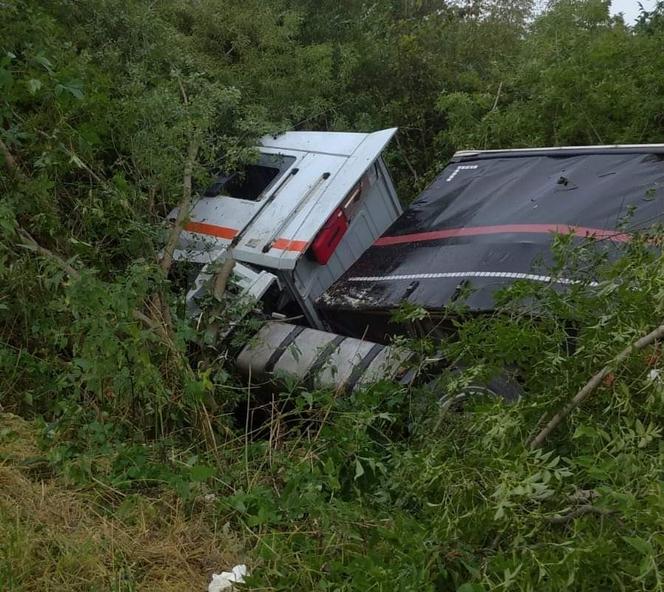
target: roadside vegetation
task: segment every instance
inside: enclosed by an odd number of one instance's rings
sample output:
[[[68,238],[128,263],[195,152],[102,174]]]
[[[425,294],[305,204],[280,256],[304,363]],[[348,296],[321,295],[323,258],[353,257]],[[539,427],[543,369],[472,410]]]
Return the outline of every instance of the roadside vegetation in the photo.
[[[629,27],[600,0],[559,0],[535,16],[528,0],[481,0],[453,5],[439,1],[365,2],[358,0],[163,0],[0,0],[0,589],[85,591],[204,590],[210,576],[243,561],[251,570],[246,589],[356,591],[663,590],[664,375],[656,339],[616,360],[619,353],[664,321],[664,260],[651,248],[662,240],[659,232],[625,245],[622,260],[610,262],[599,243],[576,246],[560,236],[552,276],[573,267],[584,280],[561,291],[521,282],[503,293],[496,315],[475,319],[456,314],[457,334],[443,343],[424,335],[411,344],[424,356],[441,355],[465,369],[461,374],[443,371],[430,385],[417,389],[382,383],[350,396],[275,383],[268,401],[255,401],[234,374],[224,345],[210,339],[211,329],[231,320],[235,304],[228,299],[203,328],[190,326],[161,250],[170,240],[164,216],[216,171],[250,159],[258,136],[287,129],[370,130],[399,125],[399,137],[386,156],[403,200],[412,200],[457,149],[661,141],[664,133],[664,3]],[[507,368],[519,375],[525,395],[517,405],[478,397],[457,409],[441,408],[437,399]],[[542,429],[607,364],[595,389],[550,432]],[[246,405],[264,405],[262,425],[245,420]],[[424,311],[405,309],[401,318],[417,319]],[[663,199],[658,188],[643,199]]]

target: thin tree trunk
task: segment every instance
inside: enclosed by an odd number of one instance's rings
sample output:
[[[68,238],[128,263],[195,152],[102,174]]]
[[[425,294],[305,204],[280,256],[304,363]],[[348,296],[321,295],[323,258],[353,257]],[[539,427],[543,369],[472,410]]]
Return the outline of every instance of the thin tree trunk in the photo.
[[[214,279],[212,292],[215,299],[220,301],[222,298],[227,286],[228,280],[232,272],[235,265],[235,262],[232,256],[232,249],[227,254],[227,258],[224,260],[220,270],[216,274]]]
[[[186,220],[189,214],[191,208],[192,188],[192,178],[194,162],[198,153],[199,143],[197,139],[192,139],[189,144],[184,170],[183,179],[183,191],[181,201],[179,205],[178,214],[174,225],[170,233],[160,261],[160,266],[165,275],[168,273],[173,261],[173,255]]]
[[[573,410],[589,397],[602,382],[612,371],[615,367],[625,361],[633,352],[641,350],[664,337],[664,324],[637,340],[619,353],[614,359],[591,378],[584,386],[561,410],[556,413],[542,430],[537,435],[532,441],[530,445],[530,449],[535,449],[540,447],[548,437],[569,414]]]

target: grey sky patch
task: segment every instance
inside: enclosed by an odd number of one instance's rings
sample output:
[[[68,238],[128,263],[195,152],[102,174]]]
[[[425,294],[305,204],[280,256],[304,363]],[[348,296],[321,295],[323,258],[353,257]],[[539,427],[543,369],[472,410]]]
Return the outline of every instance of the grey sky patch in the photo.
[[[612,3],[611,10],[612,14],[617,14],[622,12],[624,15],[626,23],[630,24],[634,22],[640,13],[639,0],[613,0]],[[652,10],[655,4],[655,0],[640,0],[640,2],[646,10]]]

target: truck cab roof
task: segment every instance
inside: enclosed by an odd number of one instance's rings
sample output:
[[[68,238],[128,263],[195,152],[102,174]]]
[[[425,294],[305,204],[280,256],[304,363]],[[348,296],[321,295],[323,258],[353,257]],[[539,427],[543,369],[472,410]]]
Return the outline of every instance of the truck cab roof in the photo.
[[[234,260],[268,269],[294,269],[309,247],[319,231],[380,154],[395,133],[396,127],[371,133],[315,132],[290,132],[261,138],[258,148],[260,156],[259,162],[249,165],[242,173],[219,178],[211,191],[197,200],[190,214],[174,256],[178,259],[207,263],[215,262],[232,244]],[[178,211],[174,210],[169,216],[173,219]]]

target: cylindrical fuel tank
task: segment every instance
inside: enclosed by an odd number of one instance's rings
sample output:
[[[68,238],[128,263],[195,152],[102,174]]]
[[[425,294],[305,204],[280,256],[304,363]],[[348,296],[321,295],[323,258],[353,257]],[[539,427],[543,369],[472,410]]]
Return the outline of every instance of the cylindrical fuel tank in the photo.
[[[243,373],[258,379],[286,374],[318,387],[330,387],[348,391],[384,379],[396,379],[403,375],[406,369],[406,363],[413,353],[402,349],[281,322],[267,322],[242,350],[237,359],[237,365]]]

